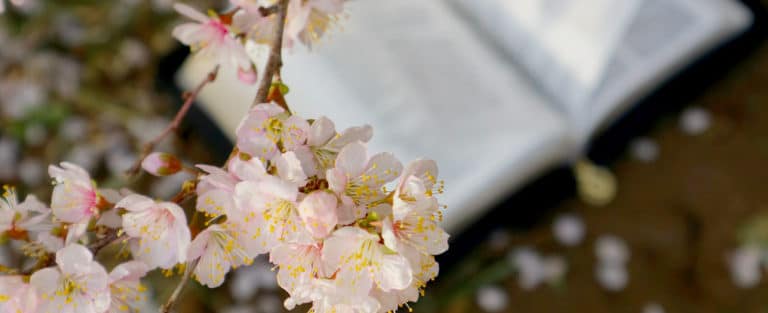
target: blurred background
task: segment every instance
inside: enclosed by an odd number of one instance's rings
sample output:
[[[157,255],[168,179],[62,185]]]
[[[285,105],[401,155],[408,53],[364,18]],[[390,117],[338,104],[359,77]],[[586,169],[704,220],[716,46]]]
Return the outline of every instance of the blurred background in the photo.
[[[298,48],[287,56],[284,79],[291,88],[288,99],[292,107],[308,116],[325,114],[342,127],[370,123],[377,129],[372,144],[376,149],[393,151],[405,161],[421,156],[435,156],[446,184],[447,226],[452,235],[451,250],[440,258],[441,274],[412,309],[417,312],[768,312],[768,285],[763,280],[768,259],[768,193],[766,189],[768,150],[768,46],[765,41],[767,1],[705,0],[460,0],[390,1],[354,0],[326,40],[308,52]],[[95,173],[100,186],[141,190],[161,199],[171,197],[189,176],[124,178],[142,145],[164,129],[181,102],[180,94],[209,70],[205,60],[187,59],[188,53],[169,34],[180,21],[169,0],[27,0],[18,5],[7,4],[0,18],[0,182],[46,199],[52,190],[46,165],[63,161],[74,162]],[[177,136],[162,143],[158,150],[175,153],[189,163],[221,163],[232,148],[227,139],[256,91],[235,81],[234,75],[223,75],[200,99]],[[237,270],[223,287],[210,290],[193,283],[179,309],[183,312],[282,312],[283,295],[266,260],[260,260],[253,266]],[[154,273],[150,286],[162,300],[177,279]],[[199,8],[225,6],[219,1],[184,1]]]

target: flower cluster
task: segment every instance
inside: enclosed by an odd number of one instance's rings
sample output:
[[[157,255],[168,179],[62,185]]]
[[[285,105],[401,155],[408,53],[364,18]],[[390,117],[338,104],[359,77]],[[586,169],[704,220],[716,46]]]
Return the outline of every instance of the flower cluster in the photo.
[[[443,191],[435,161],[418,159],[405,167],[390,153],[368,154],[365,143],[372,138],[370,126],[352,127],[337,134],[333,122],[324,117],[308,120],[292,115],[273,102],[254,106],[237,129],[237,154],[224,169],[208,165],[197,165],[202,170],[197,187],[196,214],[207,217],[206,226],[193,237],[184,209],[174,202],[157,201],[142,195],[99,189],[84,170],[70,163],[49,167],[49,173],[55,182],[50,209],[32,196],[19,203],[13,189],[7,186],[0,207],[0,230],[4,237],[26,243],[28,255],[44,262],[47,255],[55,254],[52,265],[32,272],[27,284],[21,275],[4,277],[0,293],[0,308],[28,312],[106,312],[110,308],[132,308],[142,296],[141,278],[152,269],[171,269],[182,263],[194,264],[194,279],[209,287],[220,287],[230,269],[251,264],[257,255],[269,253],[269,260],[277,266],[277,283],[290,294],[284,305],[290,309],[299,304],[311,302],[316,313],[349,310],[360,312],[386,312],[418,299],[420,290],[437,275],[438,267],[433,256],[446,251],[448,236],[437,224],[441,219],[440,205],[434,196]],[[99,228],[121,233],[133,259],[114,268],[110,273],[94,259],[91,244],[99,239],[93,235]]]
[[[98,240],[99,229],[117,232],[119,227],[127,231],[132,225],[131,213],[124,213],[120,216],[117,209],[107,198],[121,197],[118,192],[111,190],[99,190],[85,170],[76,165],[64,162],[59,166],[49,166],[49,173],[55,184],[50,207],[39,201],[33,196],[28,196],[23,202],[19,202],[14,188],[5,185],[0,205],[0,237],[19,242],[25,255],[38,261],[28,275],[21,273],[0,277],[0,312],[105,312],[127,311],[142,303],[144,289],[138,281],[151,269],[147,262],[129,261],[118,265],[108,274],[104,266],[97,262],[87,242]],[[183,210],[181,216],[183,229],[188,230]],[[177,241],[167,240],[169,244],[178,245]],[[128,196],[120,202],[129,201],[133,196]],[[142,255],[134,251],[134,259]],[[187,242],[191,239],[187,231]],[[165,258],[165,252],[158,256]]]
[[[212,13],[208,16],[185,4],[176,4],[175,8],[181,14],[194,21],[176,27],[172,35],[189,47],[198,55],[214,60],[220,64],[238,68],[238,78],[244,83],[253,83],[257,81],[256,67],[246,52],[244,43],[249,40],[257,44],[267,44],[272,42],[279,19],[274,15],[264,11],[279,4],[277,0],[230,0],[236,9],[232,12],[222,15]],[[289,0],[282,41],[287,48],[293,47],[296,41],[309,47],[328,31],[343,12],[344,0]]]
[[[421,288],[438,273],[433,255],[446,251],[448,235],[437,225],[441,218],[440,207],[434,196],[442,188],[437,179],[437,167],[432,160],[418,160],[405,167],[390,153],[368,154],[365,144],[373,133],[369,126],[354,127],[337,134],[333,122],[324,117],[309,121],[290,114],[274,103],[264,103],[254,107],[237,128],[239,156],[232,161],[226,170],[208,166],[199,166],[208,174],[201,178],[198,188],[197,208],[213,220],[224,220],[204,230],[193,242],[189,257],[201,259],[195,273],[201,283],[213,287],[220,285],[229,269],[248,263],[258,254],[270,252],[270,260],[279,268],[278,283],[291,295],[285,304],[288,309],[310,301],[317,312],[348,308],[363,312],[390,311],[408,301],[416,301]],[[385,189],[392,182],[393,191]]]

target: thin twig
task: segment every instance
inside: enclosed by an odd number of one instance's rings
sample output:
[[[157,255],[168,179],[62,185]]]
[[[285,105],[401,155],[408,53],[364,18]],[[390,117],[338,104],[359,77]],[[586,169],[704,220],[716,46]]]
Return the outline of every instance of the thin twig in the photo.
[[[165,304],[160,308],[159,313],[169,313],[173,308],[180,295],[198,264],[200,259],[199,258],[194,261],[187,264],[184,275]]]
[[[94,255],[97,255],[100,250],[114,243],[117,243],[128,239],[128,236],[126,234],[118,235],[118,231],[113,229],[108,232],[106,236],[95,241],[87,247],[92,251]]]
[[[164,131],[152,140],[144,145],[141,156],[136,161],[132,167],[126,172],[130,176],[136,175],[140,171],[142,162],[154,149],[156,145],[169,135],[177,130],[197,96],[205,86],[215,80],[219,69],[218,64],[193,91],[185,95],[185,101],[175,116],[173,120],[164,130]]]
[[[277,18],[274,36],[274,41],[272,42],[270,52],[256,96],[253,102],[252,106],[265,102],[268,96],[269,90],[272,85],[274,77],[279,75],[280,70],[282,66],[282,51],[285,22],[287,14],[288,4],[288,0],[282,0],[277,4],[275,5],[277,12]],[[286,106],[286,111],[289,111]]]

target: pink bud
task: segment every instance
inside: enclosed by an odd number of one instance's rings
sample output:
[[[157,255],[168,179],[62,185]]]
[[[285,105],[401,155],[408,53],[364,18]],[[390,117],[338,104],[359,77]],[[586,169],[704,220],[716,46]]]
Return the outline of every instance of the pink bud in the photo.
[[[299,204],[298,211],[308,231],[316,238],[323,238],[329,234],[334,228],[339,220],[336,211],[338,201],[335,195],[329,192],[323,190],[319,190],[311,193]]]
[[[243,83],[251,85],[256,83],[258,79],[256,68],[252,66],[250,69],[245,70],[241,68],[238,69],[238,79]]]
[[[156,176],[165,176],[174,174],[178,172],[183,168],[180,160],[171,154],[159,152],[154,152],[147,156],[142,162],[142,168],[149,173]]]

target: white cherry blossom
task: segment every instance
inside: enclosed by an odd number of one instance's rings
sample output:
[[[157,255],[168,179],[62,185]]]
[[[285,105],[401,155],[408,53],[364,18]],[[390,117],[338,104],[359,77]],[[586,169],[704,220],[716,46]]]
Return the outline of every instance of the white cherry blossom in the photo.
[[[55,186],[53,192],[51,203],[51,208],[54,215],[62,221],[69,223],[81,223],[86,222],[91,218],[98,215],[98,208],[99,196],[95,185],[91,179],[90,175],[82,168],[74,164],[66,162],[62,162],[61,167],[53,165],[49,166],[49,174],[55,181]]]
[[[34,288],[29,284],[24,282],[22,276],[12,276],[0,276],[0,312],[6,313],[27,312],[37,312],[38,304],[40,300]]]
[[[218,17],[209,17],[189,6],[181,3],[173,5],[177,12],[195,21],[177,26],[173,31],[173,36],[185,45],[189,46],[199,56],[211,59],[221,64],[237,67],[238,71],[246,73],[256,71],[244,47],[230,30],[226,24],[221,21]]]
[[[369,205],[383,199],[387,196],[383,189],[384,185],[396,179],[402,172],[402,165],[391,153],[381,153],[368,157],[366,146],[359,142],[347,144],[340,152],[335,162],[335,168],[328,170],[326,177],[331,189],[339,195],[341,202],[341,206],[339,214],[339,224],[347,224],[366,215]]]
[[[116,266],[109,274],[109,284],[111,299],[109,312],[139,312],[139,309],[146,300],[146,288],[141,283],[140,279],[144,277],[149,270],[147,265],[138,261],[130,261]]]
[[[38,292],[40,299],[39,312],[76,313],[105,313],[110,307],[110,293],[108,283],[109,277],[103,266],[93,260],[93,254],[85,247],[74,243],[56,253],[56,267],[45,268],[34,273],[30,279],[30,283]]]
[[[139,195],[129,195],[116,204],[116,207],[124,208],[128,211],[123,216],[123,229],[130,238],[130,244],[132,253],[135,259],[145,262],[151,269],[157,267],[168,269],[179,263],[185,262],[188,248],[191,241],[191,236],[183,209],[173,202],[157,202],[147,197]]]
[[[236,224],[228,223],[224,223],[211,226],[196,236],[189,249],[188,260],[200,259],[195,270],[195,278],[202,284],[212,288],[220,286],[224,281],[225,276],[230,270],[243,265],[251,265],[254,257],[258,256],[259,248],[255,241],[249,238],[247,232]]]

